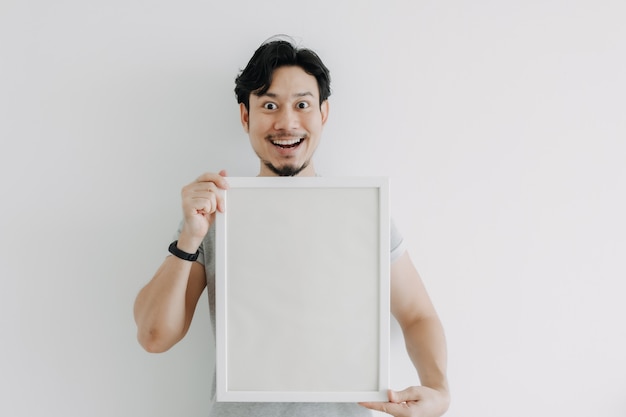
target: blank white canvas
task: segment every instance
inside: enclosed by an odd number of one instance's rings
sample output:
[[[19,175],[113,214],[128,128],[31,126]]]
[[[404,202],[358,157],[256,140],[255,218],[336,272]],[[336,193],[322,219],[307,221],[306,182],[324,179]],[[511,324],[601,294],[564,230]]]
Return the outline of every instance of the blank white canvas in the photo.
[[[388,358],[387,350],[389,313],[388,296],[388,223],[387,200],[385,182],[380,179],[291,179],[229,178],[231,187],[226,193],[226,214],[218,216],[217,243],[218,400],[231,401],[353,401],[382,400],[386,399]]]

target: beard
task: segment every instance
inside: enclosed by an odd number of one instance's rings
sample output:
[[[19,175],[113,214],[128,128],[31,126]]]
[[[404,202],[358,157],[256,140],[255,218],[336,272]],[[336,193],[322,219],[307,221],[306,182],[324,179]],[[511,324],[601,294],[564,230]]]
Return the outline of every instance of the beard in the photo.
[[[284,166],[280,168],[276,167],[268,161],[263,161],[264,165],[269,169],[276,175],[285,177],[292,176],[296,176],[309,165],[309,161],[307,161],[300,167],[289,165]]]

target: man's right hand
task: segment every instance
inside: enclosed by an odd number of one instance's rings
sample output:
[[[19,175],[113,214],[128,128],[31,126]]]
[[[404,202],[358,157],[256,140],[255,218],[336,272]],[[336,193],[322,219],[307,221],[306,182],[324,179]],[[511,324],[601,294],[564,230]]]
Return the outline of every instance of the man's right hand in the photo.
[[[228,183],[225,178],[227,174],[224,169],[218,173],[204,173],[193,182],[182,188],[182,204],[184,221],[180,236],[178,245],[179,249],[193,253],[197,248],[208,231],[210,226],[214,222],[216,211],[224,212],[224,200],[220,195],[218,189],[224,190],[228,189]]]

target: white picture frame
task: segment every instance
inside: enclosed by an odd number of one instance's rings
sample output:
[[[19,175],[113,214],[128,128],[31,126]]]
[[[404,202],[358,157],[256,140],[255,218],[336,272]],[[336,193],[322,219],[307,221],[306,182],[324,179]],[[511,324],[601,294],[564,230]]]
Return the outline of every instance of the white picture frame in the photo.
[[[389,336],[390,316],[389,283],[390,263],[389,227],[389,181],[382,177],[355,178],[297,177],[274,178],[262,177],[228,177],[229,189],[221,192],[225,200],[225,212],[216,214],[216,401],[237,402],[341,402],[386,401],[389,384]]]

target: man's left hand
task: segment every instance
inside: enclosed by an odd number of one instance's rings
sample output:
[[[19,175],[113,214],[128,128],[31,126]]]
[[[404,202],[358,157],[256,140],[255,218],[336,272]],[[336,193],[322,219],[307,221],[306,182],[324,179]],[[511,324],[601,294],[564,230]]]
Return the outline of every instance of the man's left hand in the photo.
[[[372,402],[360,403],[360,405],[373,410],[381,411],[396,417],[440,417],[447,411],[449,404],[449,396],[447,391],[441,391],[423,386],[414,386],[401,391],[389,391],[389,402]]]

